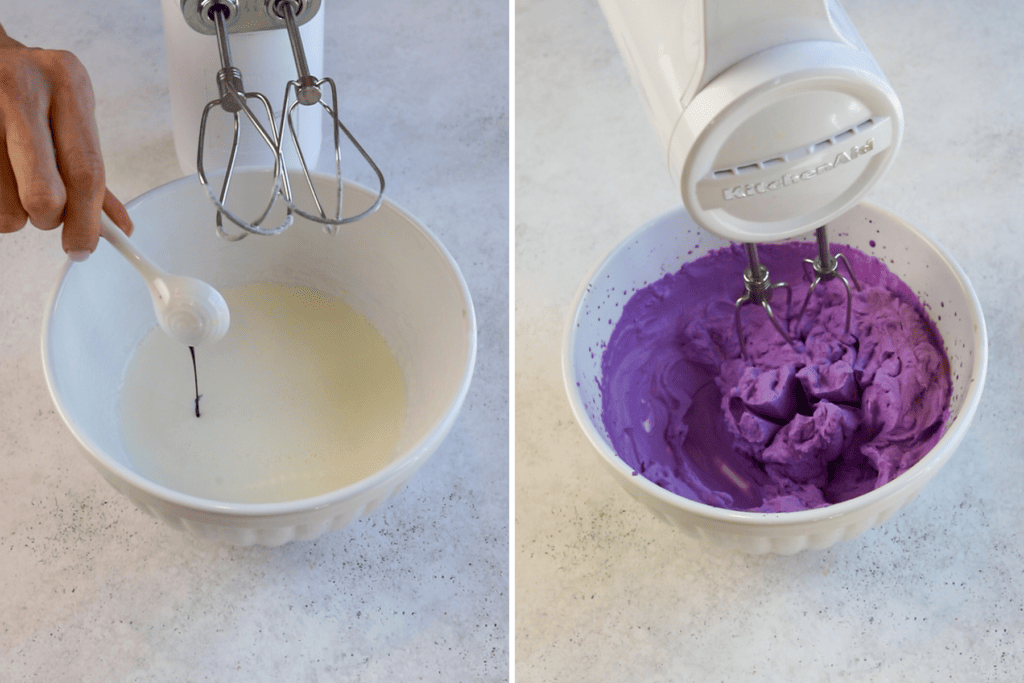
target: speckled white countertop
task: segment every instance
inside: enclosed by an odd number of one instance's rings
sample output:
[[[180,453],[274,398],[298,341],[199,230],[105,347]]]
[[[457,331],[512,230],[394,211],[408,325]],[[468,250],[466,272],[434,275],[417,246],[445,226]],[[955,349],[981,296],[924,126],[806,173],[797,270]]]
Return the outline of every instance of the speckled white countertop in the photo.
[[[231,547],[180,533],[138,511],[91,469],[53,408],[43,379],[39,338],[45,302],[65,258],[57,236],[30,228],[0,238],[0,681],[498,681],[507,679],[509,658],[508,435],[508,6],[505,2],[327,0],[326,70],[343,88],[342,118],[386,171],[389,198],[425,223],[445,243],[464,273],[476,306],[480,343],[474,379],[460,418],[435,456],[387,507],[315,542],[296,542],[277,549]],[[0,23],[22,43],[72,50],[89,69],[97,96],[97,113],[110,186],[124,201],[181,176],[172,140],[161,11],[155,0],[0,2]],[[321,168],[328,171],[331,155],[324,153]]]
[[[1024,313],[1019,294],[1024,228],[1020,159],[1024,145],[1024,10],[1018,2],[920,2],[908,0],[849,0],[843,4],[900,96],[905,112],[905,139],[894,166],[867,197],[929,231],[950,250],[973,281],[986,315],[990,342],[989,375],[976,420],[956,454],[917,500],[883,525],[827,551],[805,552],[794,557],[750,556],[708,548],[656,519],[605,473],[570,411],[561,380],[560,339],[572,296],[591,267],[631,230],[679,203],[655,139],[595,0],[519,0],[516,4],[516,158],[515,275],[516,280],[515,629],[517,681],[997,681],[1020,680],[1024,667],[1024,533],[1024,463],[1021,459]]]

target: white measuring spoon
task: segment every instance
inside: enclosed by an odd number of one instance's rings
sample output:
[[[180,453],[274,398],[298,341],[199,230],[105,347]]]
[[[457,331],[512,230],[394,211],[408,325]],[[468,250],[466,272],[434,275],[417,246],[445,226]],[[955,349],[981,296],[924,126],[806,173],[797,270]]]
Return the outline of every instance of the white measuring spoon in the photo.
[[[194,278],[168,274],[137,250],[124,233],[103,213],[101,217],[101,235],[113,245],[143,277],[152,296],[155,314],[160,327],[174,340],[189,346],[197,346],[204,343],[221,339],[227,332],[230,320],[229,309],[221,294],[209,284]]]

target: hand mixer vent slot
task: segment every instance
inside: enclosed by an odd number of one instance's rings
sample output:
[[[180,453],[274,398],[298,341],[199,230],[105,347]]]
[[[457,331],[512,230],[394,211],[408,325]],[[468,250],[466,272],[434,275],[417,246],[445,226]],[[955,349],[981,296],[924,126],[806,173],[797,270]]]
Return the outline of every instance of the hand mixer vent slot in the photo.
[[[780,156],[755,163],[747,164],[737,167],[720,169],[713,172],[712,177],[716,179],[728,178],[766,169],[778,165],[786,163],[789,160],[785,157]]]
[[[815,144],[810,147],[810,153],[818,152],[840,143],[850,138],[871,128],[875,123],[873,119],[867,119],[867,120],[849,128]]]
[[[869,119],[855,127],[856,132],[859,133],[864,131],[877,124],[873,119]]]
[[[810,149],[810,153],[815,153],[831,147],[834,143],[832,137],[821,141],[812,145]]]

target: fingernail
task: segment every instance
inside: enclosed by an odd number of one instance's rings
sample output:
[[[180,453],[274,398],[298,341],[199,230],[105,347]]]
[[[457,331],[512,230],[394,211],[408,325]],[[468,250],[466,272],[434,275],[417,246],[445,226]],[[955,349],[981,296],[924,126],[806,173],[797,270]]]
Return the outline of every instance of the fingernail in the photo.
[[[79,262],[85,261],[91,254],[91,252],[87,250],[73,250],[68,252],[68,256],[72,261]]]

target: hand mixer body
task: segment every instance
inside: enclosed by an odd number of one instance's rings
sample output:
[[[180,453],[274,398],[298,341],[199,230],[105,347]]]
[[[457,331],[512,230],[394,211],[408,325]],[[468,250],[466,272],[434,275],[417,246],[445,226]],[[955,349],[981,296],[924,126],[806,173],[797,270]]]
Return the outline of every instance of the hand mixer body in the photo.
[[[752,3],[746,0],[600,0],[606,19],[666,155],[666,161],[689,213],[700,226],[728,240],[747,243],[779,240],[812,231],[855,205],[892,162],[903,132],[902,110],[896,95],[836,0],[782,0]]]

